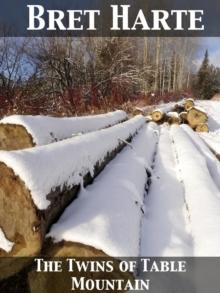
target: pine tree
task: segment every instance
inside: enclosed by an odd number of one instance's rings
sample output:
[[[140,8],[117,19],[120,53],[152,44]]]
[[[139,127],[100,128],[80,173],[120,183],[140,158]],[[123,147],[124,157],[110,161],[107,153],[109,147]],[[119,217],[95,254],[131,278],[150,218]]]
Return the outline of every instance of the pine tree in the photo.
[[[217,80],[216,79],[216,71],[213,65],[210,65],[208,53],[207,49],[201,66],[198,72],[196,80],[196,84],[194,86],[195,89],[199,99],[208,99],[212,98],[215,93],[218,92]]]

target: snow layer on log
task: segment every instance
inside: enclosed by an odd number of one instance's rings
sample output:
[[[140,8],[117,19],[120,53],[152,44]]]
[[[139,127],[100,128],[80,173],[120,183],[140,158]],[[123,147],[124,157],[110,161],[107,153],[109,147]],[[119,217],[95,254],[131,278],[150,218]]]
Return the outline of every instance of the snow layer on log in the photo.
[[[197,105],[203,108],[207,113],[209,118],[208,122],[210,130],[210,131],[214,131],[220,129],[220,102],[218,101],[200,101],[200,100],[196,102],[196,106]]]
[[[207,166],[205,158],[201,155],[196,147],[187,135],[182,128],[173,126],[171,130],[173,137],[177,154],[178,161],[183,183],[185,188],[185,194],[186,202],[188,206],[190,215],[192,229],[192,233],[194,240],[194,256],[220,256],[220,245],[219,247],[220,239],[220,212],[219,214],[220,206],[220,193],[211,176]]]
[[[116,124],[126,119],[127,115],[124,111],[118,110],[118,111],[92,116],[88,116],[65,118],[59,118],[46,116],[14,115],[3,118],[0,123],[7,124],[11,124],[20,125],[24,126],[32,137],[36,145],[43,145],[48,144],[55,141],[65,139],[79,133],[85,133],[97,130],[108,127]]]
[[[216,157],[207,145],[200,137],[201,135],[199,137],[198,133],[196,133],[187,125],[181,125],[181,128],[184,129],[184,130],[190,138],[201,154],[206,160],[207,166],[210,173],[215,182],[219,189],[220,191],[220,179],[219,181],[220,175],[220,163],[216,158]]]
[[[184,200],[184,189],[177,177],[177,170],[175,158],[173,150],[168,126],[161,126],[161,131],[154,168],[154,173],[149,193],[145,200],[145,205],[146,213],[144,217],[142,226],[141,249],[141,256],[148,256],[157,257],[165,256],[169,257],[180,256],[192,256],[192,243],[186,206]]]
[[[4,233],[0,227],[0,249],[2,249],[7,252],[11,251],[12,247],[13,247],[14,243],[11,242],[7,239],[6,238],[4,234]]]
[[[157,126],[153,123],[149,123],[138,135],[134,140],[130,148],[128,145],[107,167],[97,178],[93,184],[80,193],[79,198],[67,208],[57,224],[53,226],[48,236],[53,238],[55,242],[59,242],[63,240],[67,241],[80,243],[94,247],[101,250],[110,256],[116,257],[129,256],[139,256],[140,228],[142,215],[141,211],[143,204],[145,185],[147,181],[147,174],[146,169],[151,166],[157,140]]]
[[[58,185],[61,189],[65,186],[69,187],[82,183],[83,177],[89,172],[93,175],[93,169],[98,162],[102,162],[107,154],[117,148],[120,142],[125,141],[130,137],[144,125],[145,121],[144,117],[140,115],[125,122],[109,128],[86,134],[85,135],[68,139],[55,143],[30,149],[9,152],[5,151],[0,151],[0,162],[3,162],[15,172],[25,184],[30,191],[34,202],[38,209],[46,209],[50,203],[45,197]]]
[[[200,136],[210,147],[216,154],[220,155],[220,133],[213,132],[211,133],[201,133]]]

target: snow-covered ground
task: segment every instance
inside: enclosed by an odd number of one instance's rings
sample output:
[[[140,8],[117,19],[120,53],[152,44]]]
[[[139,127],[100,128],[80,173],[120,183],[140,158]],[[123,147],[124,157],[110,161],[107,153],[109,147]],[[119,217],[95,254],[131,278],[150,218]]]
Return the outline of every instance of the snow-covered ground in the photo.
[[[99,115],[65,118],[58,118],[46,116],[14,115],[3,118],[0,123],[6,124],[10,124],[21,125],[25,127],[28,132],[32,137],[35,144],[40,146],[41,145],[45,145],[53,142],[71,137],[80,133],[85,133],[93,131],[112,126],[126,119],[128,115],[123,111],[119,110],[117,111]]]

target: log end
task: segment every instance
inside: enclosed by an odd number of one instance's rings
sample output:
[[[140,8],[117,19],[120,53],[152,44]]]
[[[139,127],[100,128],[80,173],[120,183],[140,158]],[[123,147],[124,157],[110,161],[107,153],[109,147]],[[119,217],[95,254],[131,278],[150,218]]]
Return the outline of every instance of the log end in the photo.
[[[208,133],[209,132],[209,128],[207,123],[202,123],[198,125],[197,126],[195,130],[197,132],[204,132]]]
[[[39,225],[39,221],[38,216],[29,191],[26,187],[24,183],[19,177],[15,175],[12,169],[7,166],[3,163],[0,163],[0,203],[1,201],[0,210],[0,226],[7,240],[13,244],[11,251],[6,251],[0,248],[0,257],[19,256],[33,256],[40,252],[41,245],[41,235],[38,229]]]
[[[0,150],[7,150],[7,151],[23,149],[32,147],[35,145],[31,136],[23,126],[14,124],[0,124]]]
[[[162,111],[156,110],[152,112],[151,116],[153,121],[156,122],[160,122],[163,118],[163,113],[161,112]]]

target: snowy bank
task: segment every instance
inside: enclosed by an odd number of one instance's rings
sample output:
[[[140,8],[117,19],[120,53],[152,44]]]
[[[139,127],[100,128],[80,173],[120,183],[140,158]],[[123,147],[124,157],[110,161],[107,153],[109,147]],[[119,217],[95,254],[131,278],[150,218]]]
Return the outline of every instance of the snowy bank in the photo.
[[[185,190],[185,198],[189,211],[194,242],[194,256],[220,256],[220,228],[220,193],[209,172],[205,158],[203,157],[189,137],[182,128],[174,126],[171,129],[172,136],[174,141],[180,172]]]
[[[55,242],[67,241],[74,243],[79,243],[90,246],[102,251],[108,255],[113,257],[132,256],[139,256],[140,232],[145,186],[147,179],[147,174],[146,169],[149,169],[152,163],[153,156],[158,135],[155,131],[158,128],[152,122],[142,129],[132,143],[130,148],[129,146],[120,153],[96,179],[94,183],[81,192],[77,200],[72,203],[66,210],[58,222],[53,226],[48,236],[52,237]]]
[[[0,122],[2,124],[6,124],[19,125],[24,127],[31,136],[35,145],[43,145],[60,140],[68,138],[76,134],[81,133],[85,133],[97,130],[111,126],[116,124],[127,119],[127,114],[123,111],[119,110],[114,112],[110,112],[106,114],[103,114],[91,116],[74,117],[66,118],[58,118],[46,116],[14,115],[3,118]]]

